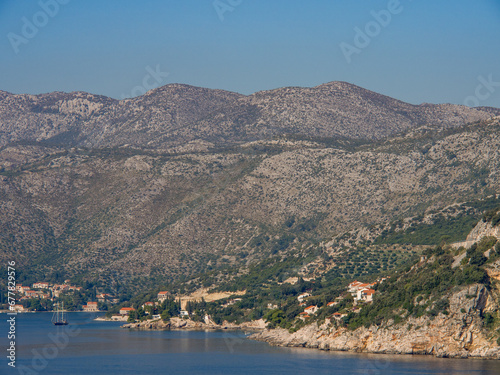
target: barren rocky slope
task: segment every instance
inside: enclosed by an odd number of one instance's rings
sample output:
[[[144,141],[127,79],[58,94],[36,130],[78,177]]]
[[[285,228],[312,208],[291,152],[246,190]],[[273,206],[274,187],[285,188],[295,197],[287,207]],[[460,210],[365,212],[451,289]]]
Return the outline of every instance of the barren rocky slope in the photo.
[[[153,282],[169,280],[232,265],[244,266],[272,255],[317,248],[319,242],[348,230],[412,216],[455,203],[499,193],[500,143],[500,121],[496,119],[456,129],[430,133],[424,128],[407,135],[365,145],[280,138],[246,144],[234,149],[176,154],[120,148],[105,149],[65,148],[21,145],[4,147],[0,153],[0,159],[3,170],[0,174],[0,227],[1,259],[6,260],[13,256],[32,278],[38,275],[81,275],[113,285],[143,278]]]
[[[332,82],[311,88],[290,87],[260,92],[247,96],[221,90],[213,90],[177,84],[168,85],[151,91],[140,97],[120,101],[105,97],[81,92],[69,93],[57,92],[39,95],[15,95],[0,91],[0,146],[19,141],[45,141],[53,144],[92,147],[103,147],[127,145],[148,149],[163,148],[203,150],[214,145],[227,145],[263,139],[282,134],[298,134],[303,136],[369,139],[379,139],[423,125],[440,128],[457,127],[469,122],[487,119],[494,115],[500,114],[500,110],[492,108],[471,108],[449,104],[435,105],[429,104],[413,105],[396,100],[344,82]]]

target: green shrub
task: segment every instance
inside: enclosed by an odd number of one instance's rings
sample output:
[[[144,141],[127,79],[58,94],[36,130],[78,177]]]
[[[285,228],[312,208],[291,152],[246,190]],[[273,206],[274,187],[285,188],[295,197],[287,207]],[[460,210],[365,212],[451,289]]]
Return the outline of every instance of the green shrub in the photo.
[[[484,314],[483,318],[483,322],[486,327],[486,328],[490,329],[494,326],[495,322],[495,318],[492,314],[487,312],[487,313]]]
[[[480,266],[487,262],[487,258],[480,252],[476,251],[471,257],[468,264]]]

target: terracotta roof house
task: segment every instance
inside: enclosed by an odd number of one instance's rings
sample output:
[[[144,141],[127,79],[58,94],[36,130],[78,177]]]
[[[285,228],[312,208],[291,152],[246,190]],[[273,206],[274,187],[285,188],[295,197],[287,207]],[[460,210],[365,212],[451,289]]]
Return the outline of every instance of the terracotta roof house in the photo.
[[[161,302],[165,301],[170,295],[170,292],[168,291],[160,291],[157,296],[157,299]]]
[[[304,309],[304,312],[308,314],[314,314],[318,309],[318,307],[314,305],[311,305]]]
[[[372,302],[373,300],[373,295],[374,295],[376,291],[372,289],[369,288],[358,291],[357,294],[356,299],[359,300],[361,300],[367,302]]]
[[[131,311],[135,311],[135,309],[131,307],[124,307],[119,310],[119,314],[124,315],[128,315]]]

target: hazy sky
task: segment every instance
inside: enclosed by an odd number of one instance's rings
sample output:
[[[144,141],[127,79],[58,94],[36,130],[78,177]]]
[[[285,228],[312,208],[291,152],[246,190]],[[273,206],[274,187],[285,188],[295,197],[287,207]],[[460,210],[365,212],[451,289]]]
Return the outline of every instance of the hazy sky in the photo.
[[[37,93],[53,91],[85,91],[117,98],[136,95],[152,87],[175,82],[247,93],[285,86],[313,86],[330,81],[343,80],[415,104],[424,102],[500,106],[500,0],[226,0],[33,0],[0,0],[0,90],[16,93]]]

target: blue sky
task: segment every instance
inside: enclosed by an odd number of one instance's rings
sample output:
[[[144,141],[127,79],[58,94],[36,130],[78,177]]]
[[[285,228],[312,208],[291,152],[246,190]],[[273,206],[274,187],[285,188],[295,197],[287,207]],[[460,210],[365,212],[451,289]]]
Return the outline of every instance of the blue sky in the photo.
[[[481,105],[500,107],[500,0],[307,0],[107,0],[44,0],[38,1],[0,0],[0,89],[15,93],[38,93],[54,91],[85,91],[117,98],[133,96],[151,87],[175,82],[248,93],[285,86],[312,86],[331,81],[345,81],[415,104],[424,102]]]

